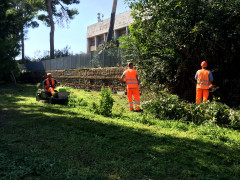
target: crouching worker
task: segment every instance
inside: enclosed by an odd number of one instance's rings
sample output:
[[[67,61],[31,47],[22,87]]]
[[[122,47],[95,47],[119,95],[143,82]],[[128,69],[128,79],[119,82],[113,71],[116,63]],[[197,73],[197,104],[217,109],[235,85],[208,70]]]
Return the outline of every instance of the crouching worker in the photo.
[[[47,73],[47,79],[45,79],[43,84],[44,86],[45,92],[47,93],[51,93],[51,95],[55,96],[53,97],[57,96],[56,92],[54,90],[55,87],[60,85],[60,83],[59,83],[54,79],[52,77],[51,73]]]
[[[137,70],[134,70],[133,67],[133,63],[129,63],[128,65],[128,69],[125,71],[123,73],[120,79],[121,81],[126,82],[127,86],[127,95],[129,102],[129,110],[132,111],[133,111],[133,101],[132,96],[134,96],[135,100],[135,108],[136,112],[141,112],[142,110],[140,108],[140,97],[139,86],[139,82]]]

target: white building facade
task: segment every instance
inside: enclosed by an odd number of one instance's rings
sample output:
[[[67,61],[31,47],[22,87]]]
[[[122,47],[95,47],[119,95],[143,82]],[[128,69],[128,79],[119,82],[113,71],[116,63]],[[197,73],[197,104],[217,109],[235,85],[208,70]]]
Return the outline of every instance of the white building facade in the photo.
[[[110,18],[107,19],[94,24],[87,27],[87,53],[97,50],[97,47],[102,44],[106,41],[109,28],[110,24]],[[114,40],[115,40],[119,37],[125,34],[128,34],[128,26],[132,24],[133,23],[133,19],[131,15],[131,11],[126,11],[126,12],[119,14],[115,16],[114,32],[113,34]]]

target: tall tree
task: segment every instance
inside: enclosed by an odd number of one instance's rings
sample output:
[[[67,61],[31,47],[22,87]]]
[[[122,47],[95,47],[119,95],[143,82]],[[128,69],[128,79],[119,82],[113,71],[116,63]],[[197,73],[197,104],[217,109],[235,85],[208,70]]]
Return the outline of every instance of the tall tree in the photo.
[[[40,7],[43,6],[43,0],[33,0],[35,1],[29,0],[11,0],[13,6],[12,11],[16,11],[21,15],[19,18],[21,25],[22,23],[22,28],[20,33],[21,35],[21,43],[22,59],[24,62],[25,53],[25,49],[24,45],[25,35],[27,33],[27,29],[30,27],[34,28],[39,26],[39,25],[36,20],[33,19],[37,16],[38,11],[42,8]]]
[[[14,59],[19,53],[20,49],[20,37],[19,33],[21,29],[21,23],[19,23],[19,15],[21,15],[17,12],[13,12],[11,11],[12,5],[8,0],[1,0],[0,3],[0,73],[0,79],[3,80],[9,80],[9,75],[13,73],[18,73],[19,71],[17,63]]]
[[[74,18],[74,15],[78,14],[78,11],[75,9],[69,9],[67,5],[78,4],[80,3],[80,0],[45,0],[45,7],[43,7],[43,10],[47,12],[47,16],[46,14],[39,15],[38,19],[43,21],[45,22],[47,26],[51,28],[50,33],[50,58],[53,59],[54,59],[54,38],[55,26],[55,22],[56,22],[63,27],[65,21],[66,22],[68,23],[69,20]]]
[[[115,17],[117,5],[117,0],[113,0],[113,4],[112,9],[110,21],[109,29],[107,37],[107,42],[110,42],[112,40],[112,36],[114,28],[115,21]]]

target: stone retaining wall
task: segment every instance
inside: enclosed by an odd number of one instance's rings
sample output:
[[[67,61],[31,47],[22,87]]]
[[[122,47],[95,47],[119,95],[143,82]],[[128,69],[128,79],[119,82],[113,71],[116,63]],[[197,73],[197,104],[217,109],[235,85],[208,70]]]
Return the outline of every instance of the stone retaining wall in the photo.
[[[126,67],[109,67],[107,68],[86,68],[74,69],[58,70],[50,71],[55,79],[63,85],[66,85],[71,86],[76,88],[100,90],[102,86],[106,87],[110,87],[114,92],[118,91],[122,91],[125,90],[125,83],[123,83],[119,80],[123,72],[123,71],[127,69]],[[46,77],[45,78],[47,72],[42,71],[40,72],[26,72],[21,75],[20,80],[21,80],[27,83],[37,83],[43,81]]]

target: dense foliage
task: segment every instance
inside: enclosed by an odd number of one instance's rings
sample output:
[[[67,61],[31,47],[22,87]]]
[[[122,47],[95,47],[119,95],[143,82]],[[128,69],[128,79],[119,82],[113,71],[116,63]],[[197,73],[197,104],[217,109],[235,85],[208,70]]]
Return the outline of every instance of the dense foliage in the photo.
[[[21,25],[22,24],[18,23],[19,15],[18,13],[12,13],[8,10],[12,7],[10,2],[7,0],[1,0],[0,5],[0,73],[0,79],[9,79],[9,75],[10,75],[12,71],[13,73],[18,74],[19,70],[17,64],[14,60],[15,57],[19,54],[20,46],[19,42],[20,38],[20,37],[19,33],[21,29]]]
[[[21,24],[21,28],[20,32],[21,38],[21,46],[22,60],[26,59],[25,58],[25,37],[28,31],[28,28],[35,28],[39,26],[39,25],[35,18],[42,5],[44,4],[44,1],[40,0],[33,0],[35,1],[29,0],[12,0],[11,3],[11,9],[8,10],[12,13],[17,13],[18,15],[17,23]]]
[[[9,74],[16,76],[20,73],[19,72],[18,63],[14,60],[16,56],[18,56],[21,49],[22,53],[22,61],[25,62],[24,53],[24,37],[27,32],[27,28],[32,27],[38,27],[38,23],[34,19],[41,6],[41,5],[45,3],[41,0],[29,1],[31,0],[16,0],[8,1],[4,0],[0,2],[0,58],[1,62],[0,69],[1,73],[0,76],[1,79],[9,80]]]
[[[132,14],[135,22],[130,28],[130,35],[121,39],[122,47],[126,48],[129,53],[129,59],[137,64],[144,84],[154,89],[166,88],[172,93],[176,93],[182,98],[193,101],[195,96],[195,87],[194,76],[196,72],[200,67],[201,61],[206,60],[209,65],[209,69],[213,72],[214,82],[219,89],[214,94],[220,96],[223,102],[227,102],[232,105],[236,105],[240,102],[234,102],[233,95],[239,93],[240,86],[239,79],[240,75],[239,70],[239,64],[240,54],[238,51],[240,48],[240,0],[226,0],[222,1],[218,0],[197,0],[193,1],[183,0],[160,0],[125,0],[128,1],[133,12]]]
[[[172,95],[161,91],[154,95],[151,95],[151,101],[146,101],[143,105],[146,115],[151,115],[156,118],[162,120],[175,120],[187,122],[192,122],[196,124],[201,124],[209,122],[216,124],[220,126],[226,126],[234,128],[240,128],[240,121],[239,117],[236,112],[226,105],[219,102],[219,99],[214,99],[213,103],[204,103],[198,104],[192,103],[188,103],[181,101],[177,95]]]

